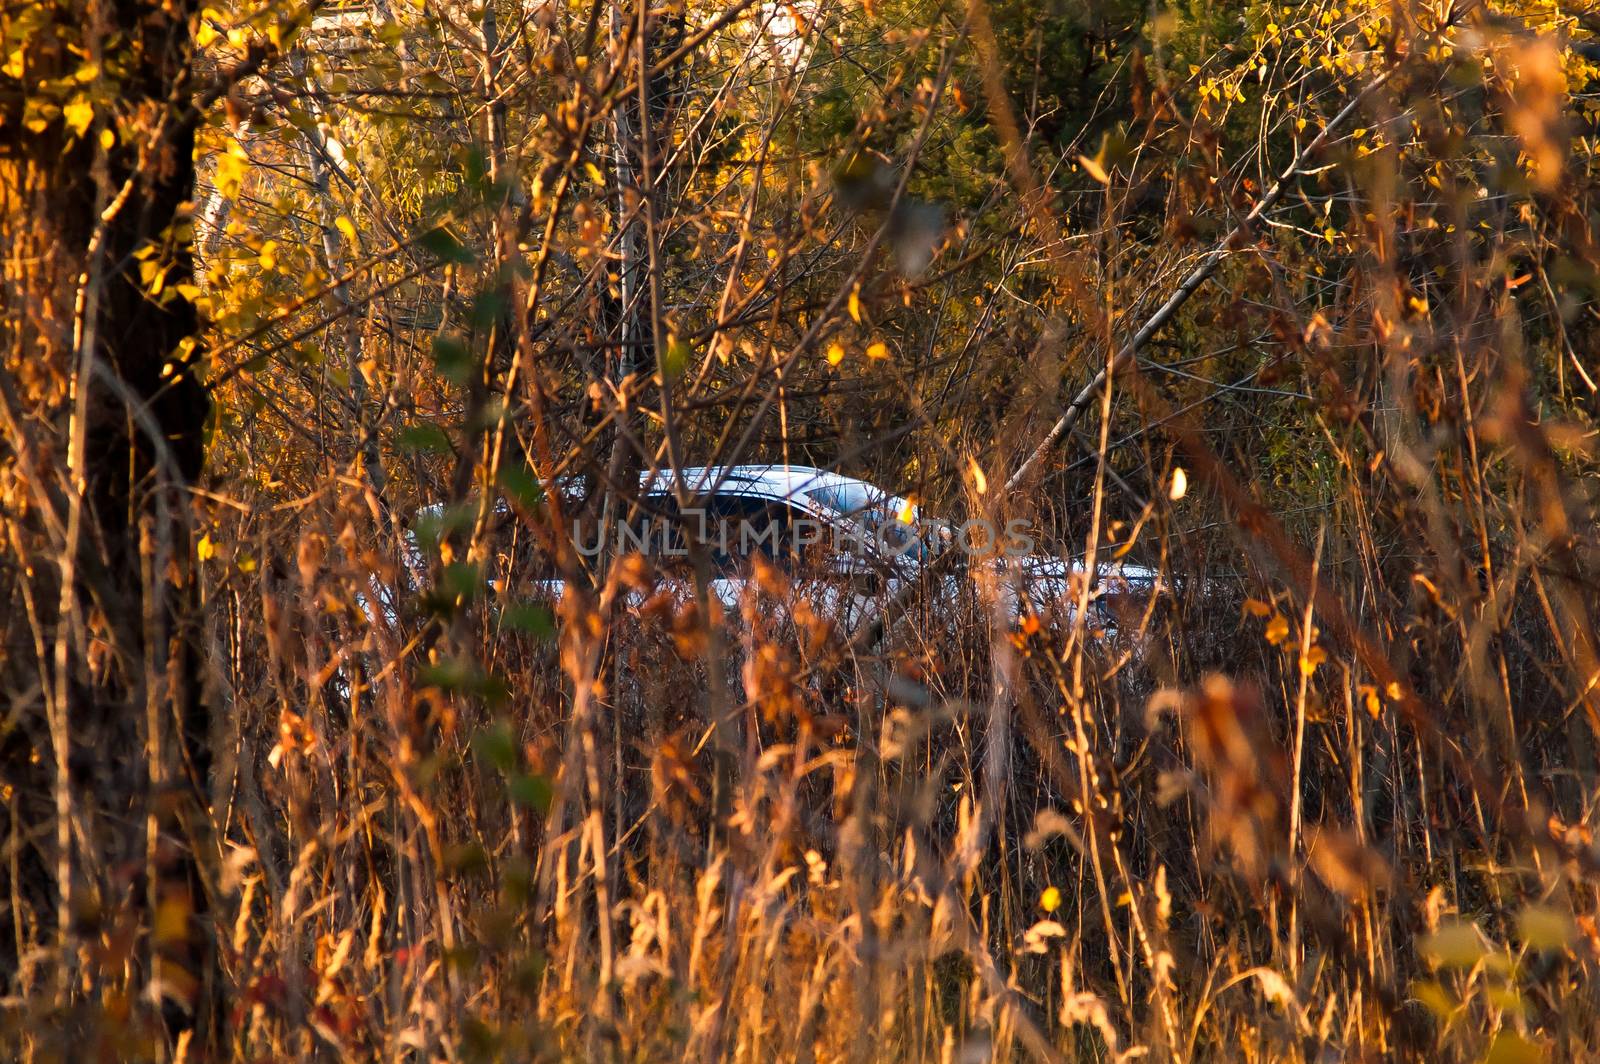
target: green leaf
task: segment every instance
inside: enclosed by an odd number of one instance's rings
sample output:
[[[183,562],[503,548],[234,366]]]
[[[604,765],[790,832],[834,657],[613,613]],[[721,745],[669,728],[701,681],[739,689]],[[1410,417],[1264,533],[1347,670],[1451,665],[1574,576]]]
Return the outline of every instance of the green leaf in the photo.
[[[503,623],[514,630],[528,634],[540,639],[547,639],[554,635],[555,627],[553,614],[549,606],[543,603],[521,602],[506,607],[502,614]]]
[[[486,189],[488,182],[488,162],[487,157],[481,148],[474,146],[467,149],[463,154],[463,171],[465,186],[481,193]]]
[[[470,319],[476,328],[487,329],[500,319],[509,304],[506,296],[498,290],[492,290],[479,293],[473,298]]]
[[[435,549],[448,534],[471,524],[477,513],[478,503],[471,499],[449,506],[427,508],[417,514],[413,522],[412,529],[420,545],[427,550]]]
[[[513,800],[546,813],[552,803],[553,791],[548,780],[538,774],[523,774],[519,773],[512,776],[508,784],[508,792]]]
[[[511,774],[517,767],[517,745],[510,723],[502,719],[477,730],[472,737],[471,746],[475,756],[504,773]]]
[[[470,601],[478,596],[484,590],[485,580],[483,572],[479,566],[465,562],[457,562],[446,566],[442,572],[439,587],[454,598]]]
[[[477,566],[469,563],[457,562],[446,566],[442,571],[439,582],[420,596],[420,604],[427,613],[442,617],[450,617],[480,596],[485,589],[486,583],[482,570]]]
[[[669,380],[675,380],[682,375],[692,360],[693,348],[688,342],[675,336],[670,336],[662,361],[663,370]]]
[[[422,248],[446,263],[469,264],[475,261],[475,256],[458,239],[442,226],[425,233],[418,241]]]
[[[435,687],[446,690],[462,690],[471,684],[475,668],[468,663],[453,659],[448,660],[425,666],[419,670],[418,679],[425,686]]]
[[[507,496],[518,505],[526,509],[534,509],[544,500],[544,488],[540,481],[527,466],[519,462],[512,462],[502,466],[498,473],[498,483]]]
[[[433,339],[432,352],[435,364],[441,376],[457,385],[463,385],[471,379],[476,367],[470,351],[461,338],[453,335],[442,335]]]
[[[421,423],[404,428],[397,436],[397,444],[402,450],[414,452],[442,454],[452,453],[452,446],[446,433],[436,425]]]
[[[504,701],[509,694],[509,689],[503,680],[474,664],[457,659],[450,659],[431,665],[419,669],[418,680],[423,685],[477,697],[488,704],[496,704]]]

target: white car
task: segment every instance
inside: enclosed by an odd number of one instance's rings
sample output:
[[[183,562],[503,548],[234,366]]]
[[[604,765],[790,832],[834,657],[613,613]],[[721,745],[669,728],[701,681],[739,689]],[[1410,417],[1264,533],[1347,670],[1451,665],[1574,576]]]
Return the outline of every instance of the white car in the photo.
[[[614,495],[599,515],[589,511],[567,531],[580,559],[638,553],[649,559],[663,580],[689,591],[696,562],[708,565],[707,592],[734,611],[750,591],[752,559],[758,554],[785,572],[794,587],[845,631],[878,616],[886,603],[909,597],[913,584],[924,583],[947,603],[973,592],[982,573],[993,577],[1001,608],[1014,621],[1025,614],[1070,621],[1082,588],[1083,566],[1042,552],[1021,521],[997,529],[979,518],[957,526],[926,515],[912,501],[852,477],[811,467],[777,464],[696,467],[642,474],[636,500]],[[1161,586],[1158,573],[1114,561],[1098,565],[1089,589],[1095,629],[1108,630],[1136,622]],[[567,586],[552,570],[518,574],[513,552],[502,556],[502,574],[536,598],[558,599]],[[566,479],[551,485],[575,511],[582,501],[580,484]],[[434,505],[419,513],[419,523],[439,520],[444,508]],[[502,505],[497,513],[509,520],[509,510]]]

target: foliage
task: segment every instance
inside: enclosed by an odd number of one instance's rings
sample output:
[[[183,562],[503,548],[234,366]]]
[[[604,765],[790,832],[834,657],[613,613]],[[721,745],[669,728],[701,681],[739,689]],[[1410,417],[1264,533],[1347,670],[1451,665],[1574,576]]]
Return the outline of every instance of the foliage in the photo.
[[[1596,19],[1542,3],[1452,4],[845,0],[751,3],[152,3],[49,1],[0,11],[0,266],[0,484],[4,794],[3,1045],[26,1059],[1487,1059],[1585,1059],[1600,1043],[1596,866],[1595,428],[1600,250],[1595,241]],[[846,624],[833,569],[753,564],[735,595],[720,595],[699,547],[683,562],[579,547],[607,522],[641,517],[640,472],[760,460],[841,468],[953,518],[1018,519],[1096,580],[1012,614],[994,567],[942,558],[888,602],[883,624]],[[1097,575],[1108,559],[1160,574],[1148,596]]]

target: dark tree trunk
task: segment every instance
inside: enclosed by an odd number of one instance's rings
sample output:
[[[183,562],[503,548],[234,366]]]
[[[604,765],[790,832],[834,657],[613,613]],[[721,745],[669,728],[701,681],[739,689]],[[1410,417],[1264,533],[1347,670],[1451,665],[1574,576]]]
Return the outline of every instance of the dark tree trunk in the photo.
[[[208,806],[209,726],[201,689],[201,638],[189,485],[201,474],[209,399],[192,372],[199,356],[188,217],[195,189],[190,0],[47,0],[37,7],[7,8],[6,40],[23,39],[21,78],[0,75],[0,287],[0,516],[7,545],[0,553],[0,702],[11,709],[0,739],[0,767],[12,810],[5,826],[0,960],[8,994],[22,993],[59,1022],[30,1036],[58,1032],[68,1050],[119,1033],[167,1038],[204,1020],[214,984],[201,869],[213,865]]]

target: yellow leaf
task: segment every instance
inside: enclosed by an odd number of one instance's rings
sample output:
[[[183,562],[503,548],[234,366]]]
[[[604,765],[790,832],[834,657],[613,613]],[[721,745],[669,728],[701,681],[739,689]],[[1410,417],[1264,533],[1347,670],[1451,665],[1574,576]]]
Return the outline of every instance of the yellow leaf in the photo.
[[[1039,903],[1041,908],[1048,913],[1053,913],[1060,907],[1062,900],[1061,890],[1054,886],[1049,886],[1042,892]]]
[[[1188,486],[1186,472],[1183,467],[1179,466],[1173,468],[1169,497],[1173,501],[1181,500],[1186,494]]]
[[[81,137],[85,133],[93,119],[94,113],[93,105],[84,97],[80,96],[74,99],[63,107],[62,114],[68,126],[73,130],[74,134]]]
[[[830,366],[837,366],[842,362],[845,356],[845,350],[841,344],[837,342],[833,342],[829,346],[826,353],[826,360]]]
[[[113,129],[108,126],[101,129],[99,136],[99,143],[102,150],[108,151],[116,144],[116,135]]]
[[[1314,645],[1300,658],[1300,669],[1302,674],[1308,677],[1312,675],[1318,666],[1327,660],[1327,653],[1322,647]]]
[[[1428,980],[1414,982],[1411,986],[1411,994],[1441,1019],[1447,1018],[1458,1008],[1458,1002],[1438,982]]]
[[[352,243],[356,243],[356,230],[351,220],[346,215],[340,215],[335,222],[336,227],[346,240]]]
[[[192,914],[192,908],[186,896],[174,893],[164,898],[159,902],[151,934],[153,942],[161,946],[169,946],[189,941],[190,918]]]
[[[1565,948],[1575,937],[1576,931],[1567,915],[1549,906],[1528,906],[1519,914],[1518,925],[1520,936],[1529,947],[1538,950],[1553,950]]]
[[[1109,185],[1110,179],[1108,174],[1097,160],[1080,154],[1077,159],[1079,163],[1090,177],[1103,185]]]
[[[969,457],[969,471],[973,481],[975,489],[979,495],[986,493],[988,485],[986,476],[976,460]]]
[[[197,544],[196,552],[199,561],[204,562],[215,556],[215,546],[208,533],[201,537]]]
[[[1488,951],[1474,923],[1467,921],[1457,921],[1441,926],[1437,932],[1423,937],[1419,942],[1420,951],[1436,966],[1463,968],[1469,968],[1478,962]]]
[[[229,151],[218,159],[214,183],[220,194],[226,198],[232,198],[238,195],[244,178],[247,164],[247,158],[242,148],[235,144],[230,147]]]
[[[1496,1036],[1485,1058],[1485,1064],[1536,1064],[1547,1059],[1545,1054],[1539,1047],[1513,1031],[1502,1029]]]
[[[889,356],[889,349],[882,341],[871,344],[866,351],[868,359],[876,360],[887,359]]]
[[[861,321],[861,312],[859,286],[857,286],[851,290],[848,300],[848,310],[851,317],[858,325]]]
[[[1275,614],[1268,622],[1265,631],[1265,636],[1269,643],[1276,645],[1281,643],[1289,637],[1289,625],[1287,619],[1281,614]]]

